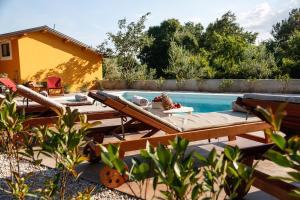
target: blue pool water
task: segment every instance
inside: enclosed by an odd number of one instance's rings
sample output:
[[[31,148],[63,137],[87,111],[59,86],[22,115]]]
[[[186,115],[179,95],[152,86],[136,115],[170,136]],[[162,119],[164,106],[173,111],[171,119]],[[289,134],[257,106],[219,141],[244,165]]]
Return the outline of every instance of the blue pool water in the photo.
[[[174,102],[182,104],[183,106],[192,107],[194,108],[194,112],[200,113],[211,112],[223,111],[230,110],[232,101],[236,100],[236,98],[241,95],[231,95],[213,94],[191,93],[168,92],[167,92],[168,96],[170,96],[173,101]],[[141,96],[147,98],[150,102],[155,96],[159,96],[162,92],[135,92],[131,91],[129,92],[125,92],[122,96],[128,100],[131,100],[134,95],[136,95]]]

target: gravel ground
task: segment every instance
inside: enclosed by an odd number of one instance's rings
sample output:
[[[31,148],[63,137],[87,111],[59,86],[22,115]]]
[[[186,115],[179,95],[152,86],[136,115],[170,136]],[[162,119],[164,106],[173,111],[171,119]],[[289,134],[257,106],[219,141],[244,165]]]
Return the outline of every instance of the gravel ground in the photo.
[[[73,195],[80,191],[82,191],[88,187],[96,187],[93,193],[92,199],[102,199],[131,200],[135,200],[136,198],[127,195],[117,191],[108,189],[99,184],[95,184],[80,178],[80,179],[76,181],[68,180],[67,196]],[[43,186],[44,181],[44,177],[50,177],[54,176],[57,172],[57,170],[48,168],[43,166],[33,166],[30,162],[26,161],[20,161],[20,170],[23,176],[27,173],[33,173],[27,182],[33,190]],[[0,188],[7,188],[5,180],[7,178],[10,176],[9,167],[9,163],[6,155],[0,153]],[[13,198],[8,196],[0,189],[0,200],[12,199]]]

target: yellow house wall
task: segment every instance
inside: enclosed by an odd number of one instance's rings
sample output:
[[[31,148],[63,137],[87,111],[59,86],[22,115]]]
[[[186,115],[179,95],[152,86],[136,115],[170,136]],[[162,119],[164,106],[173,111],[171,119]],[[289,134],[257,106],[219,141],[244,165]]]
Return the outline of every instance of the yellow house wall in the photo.
[[[28,34],[27,36],[19,39],[20,69],[21,81],[27,81],[31,80],[40,81],[45,81],[47,76],[56,75],[62,77],[63,82],[71,85],[71,91],[78,91],[82,85],[88,83],[86,84],[92,85],[92,81],[96,79],[102,79],[102,57],[88,50],[86,50],[70,42],[64,42],[63,39],[48,33],[37,32]]]
[[[20,65],[19,60],[18,41],[17,39],[13,39],[11,40],[3,40],[6,41],[10,41],[11,43],[11,49],[12,59],[10,60],[1,60],[0,58],[0,73],[7,73],[9,78],[15,81],[16,82],[18,82],[20,77],[19,73],[19,69]]]

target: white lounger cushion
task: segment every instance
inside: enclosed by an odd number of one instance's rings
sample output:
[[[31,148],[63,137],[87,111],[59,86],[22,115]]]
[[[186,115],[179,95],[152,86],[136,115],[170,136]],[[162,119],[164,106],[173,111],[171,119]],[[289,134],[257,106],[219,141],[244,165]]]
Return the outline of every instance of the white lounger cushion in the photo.
[[[217,112],[205,113],[195,114],[179,115],[175,115],[168,117],[163,117],[163,119],[173,124],[178,127],[183,131],[189,131],[207,128],[219,127],[223,126],[240,124],[252,122],[258,122],[262,120],[257,117],[253,115],[249,115],[246,121],[246,115],[245,113],[237,112],[227,111],[225,112]]]
[[[98,113],[110,111],[115,111],[112,108],[108,107],[104,107],[100,105],[84,105],[82,106],[71,106],[70,108],[72,111],[76,109],[77,109],[80,114],[87,114]]]
[[[100,91],[98,91],[97,94],[103,96],[108,97],[121,102],[125,105],[127,105],[141,113],[142,113],[147,116],[152,118],[172,128],[176,130],[181,131],[183,130],[181,129],[175,125],[171,123],[156,115],[155,115],[148,111],[144,109],[139,106],[138,106],[122,97],[123,96],[118,96],[110,94]]]
[[[300,103],[300,95],[283,95],[265,94],[251,93],[247,93],[245,94],[244,94],[243,98],[253,99],[260,100],[277,101],[285,102],[296,103]]]

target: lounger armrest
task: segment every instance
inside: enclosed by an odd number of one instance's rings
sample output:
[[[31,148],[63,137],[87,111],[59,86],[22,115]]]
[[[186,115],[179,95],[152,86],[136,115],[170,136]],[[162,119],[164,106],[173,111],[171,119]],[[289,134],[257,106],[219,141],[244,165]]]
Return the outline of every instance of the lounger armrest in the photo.
[[[60,114],[64,114],[66,111],[66,107],[63,105],[59,103],[32,90],[22,85],[17,85],[17,93],[24,97],[36,102],[47,107],[48,107],[56,112],[60,112]]]

